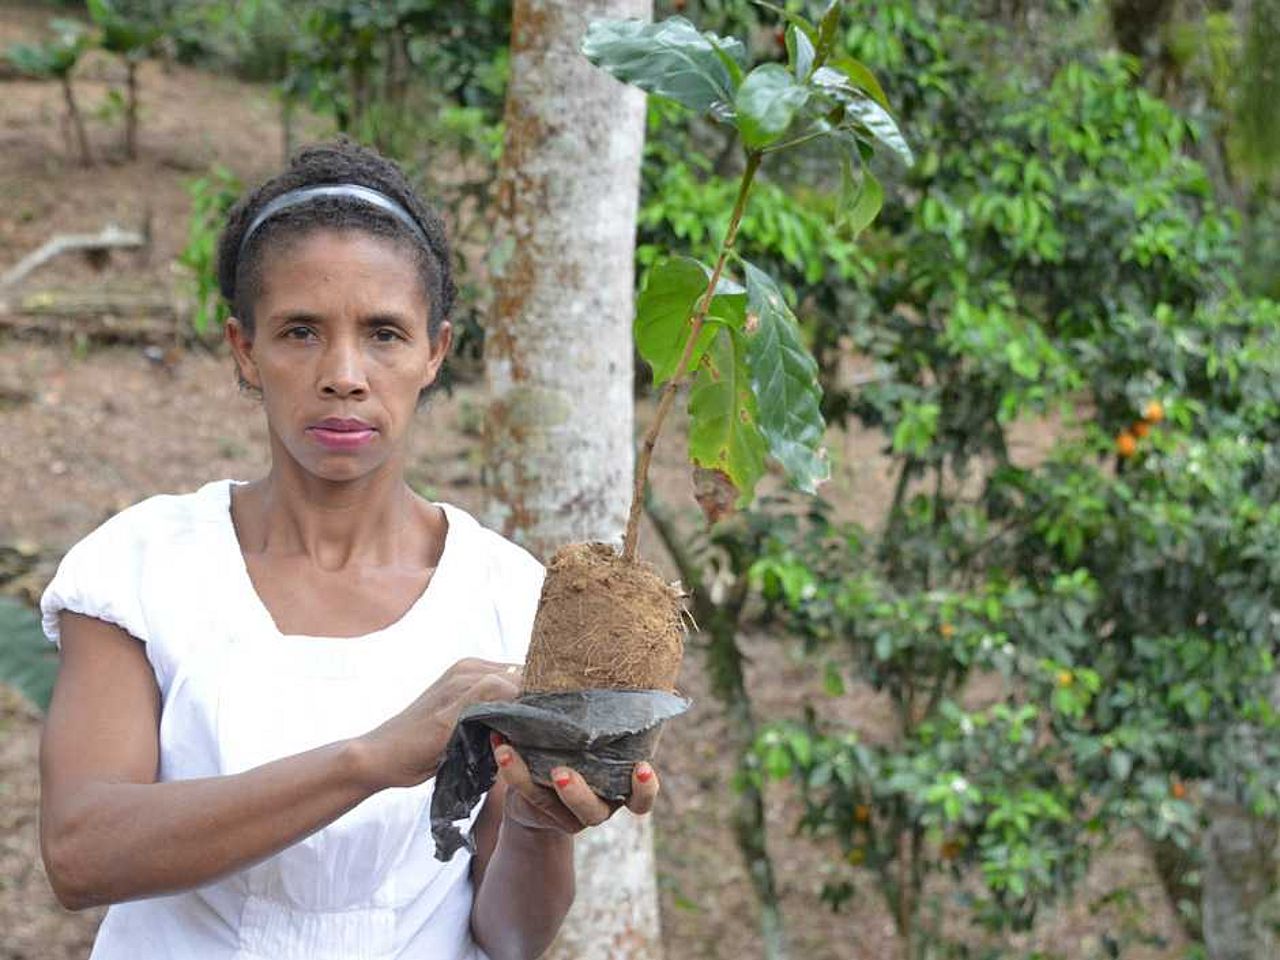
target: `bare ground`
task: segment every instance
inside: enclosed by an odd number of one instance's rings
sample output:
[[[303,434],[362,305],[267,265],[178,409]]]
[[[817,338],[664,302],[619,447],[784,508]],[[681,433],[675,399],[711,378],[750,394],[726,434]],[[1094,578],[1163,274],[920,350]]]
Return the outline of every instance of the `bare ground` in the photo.
[[[40,547],[43,563],[12,588],[32,599],[63,549],[118,509],[154,493],[189,490],[214,477],[257,477],[267,465],[262,414],[235,390],[227,357],[178,351],[150,360],[141,349],[0,337],[0,544],[23,540]],[[148,256],[116,257],[103,268],[68,259],[33,276],[30,289],[147,290],[182,296],[183,280],[173,261],[184,242],[189,204],[182,183],[218,161],[249,181],[263,176],[280,160],[275,108],[266,90],[177,66],[143,65],[142,156],[133,164],[119,161],[117,121],[101,119],[109,85],[119,80],[114,65],[100,59],[88,65],[77,88],[90,116],[90,135],[105,162],[85,172],[69,157],[59,129],[60,101],[53,85],[0,81],[0,270],[58,231],[96,231],[111,220],[127,227],[150,221],[154,242]],[[681,685],[697,702],[692,714],[669,729],[660,758],[665,787],[656,817],[665,947],[669,960],[722,960],[759,955],[754,902],[730,827],[732,759],[722,750],[724,724],[710,695],[700,657],[694,651],[687,659]],[[68,914],[54,902],[41,867],[36,839],[38,715],[13,694],[0,690],[0,960],[67,960],[86,956],[100,913]],[[1099,936],[1144,930],[1166,943],[1125,949],[1131,960],[1173,960],[1185,946],[1139,842],[1120,836],[1079,891],[1016,945],[1028,956],[1036,947],[1071,960],[1104,956]],[[797,805],[782,786],[769,791],[769,825],[794,956],[822,960],[878,960],[895,956],[890,920],[871,883],[864,883],[847,912],[832,915],[816,899],[822,882],[839,861],[832,852],[793,834]],[[485,399],[479,387],[465,384],[424,413],[413,447],[411,479],[423,493],[477,510],[481,505],[477,432]],[[785,637],[750,636],[750,684],[761,716],[797,716],[806,701],[821,701],[820,684]],[[893,483],[873,434],[832,436],[837,473],[828,494],[850,518],[872,521]],[[869,690],[856,686],[835,708],[869,738],[883,736],[888,721],[883,703]],[[679,465],[678,437],[671,435],[659,450],[654,484],[663,498],[692,510],[690,491]],[[38,32],[50,11],[30,4],[0,10],[0,47]],[[1104,894],[1123,885],[1139,891],[1130,906],[1092,907]],[[1030,456],[1052,440],[1043,427],[1028,427],[1019,443]],[[647,534],[641,549],[661,560],[661,550]]]

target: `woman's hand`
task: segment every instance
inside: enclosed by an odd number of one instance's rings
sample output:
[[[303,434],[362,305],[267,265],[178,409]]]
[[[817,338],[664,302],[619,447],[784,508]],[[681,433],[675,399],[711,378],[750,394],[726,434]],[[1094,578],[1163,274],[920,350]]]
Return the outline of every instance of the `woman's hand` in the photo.
[[[567,834],[574,834],[609,819],[623,804],[608,802],[598,797],[579,773],[567,767],[556,767],[551,772],[554,788],[544,787],[534,782],[527,766],[514,748],[498,734],[492,734],[491,739],[500,777],[507,786],[504,815],[506,819],[532,829],[554,830]],[[658,775],[648,762],[639,762],[633,770],[631,793],[625,805],[634,814],[645,814],[651,811],[659,791]]]
[[[458,661],[404,710],[361,738],[371,781],[375,787],[414,786],[433,776],[442,761],[445,749],[461,712],[470,705],[482,702],[509,701],[518,696],[521,688],[522,666],[469,658]]]
[[[601,824],[622,806],[599,799],[578,772],[560,766],[551,770],[553,789],[535,784],[524,760],[503,737],[495,733],[490,739],[500,775],[475,824],[477,851],[472,864],[472,878],[476,888],[471,925],[474,938],[489,956],[538,957],[552,941],[574,899],[573,836],[589,826]],[[649,813],[659,791],[657,774],[648,762],[639,763],[633,768],[631,792],[626,805],[635,814]]]

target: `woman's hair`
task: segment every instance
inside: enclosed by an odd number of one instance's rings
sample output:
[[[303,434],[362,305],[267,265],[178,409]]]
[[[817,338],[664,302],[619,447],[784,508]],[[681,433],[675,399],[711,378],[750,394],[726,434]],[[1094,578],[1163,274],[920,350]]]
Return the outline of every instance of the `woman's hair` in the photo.
[[[251,338],[254,330],[253,308],[261,293],[264,252],[294,242],[319,230],[355,230],[391,240],[414,253],[429,306],[428,331],[433,337],[452,309],[456,291],[452,277],[450,253],[443,222],[418,196],[397,165],[375,151],[344,138],[303,148],[292,157],[289,167],[241,198],[231,209],[219,240],[217,269],[220,292]],[[329,184],[354,184],[380,192],[401,206],[421,228],[421,236],[384,209],[350,197],[321,196],[283,209],[264,220],[245,241],[245,234],[266,205],[276,198],[296,189]]]

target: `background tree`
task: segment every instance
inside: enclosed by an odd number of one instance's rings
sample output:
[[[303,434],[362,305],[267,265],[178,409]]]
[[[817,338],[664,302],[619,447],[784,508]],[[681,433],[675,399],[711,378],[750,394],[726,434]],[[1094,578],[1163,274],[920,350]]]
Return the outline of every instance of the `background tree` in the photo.
[[[644,130],[644,98],[590,66],[578,47],[591,19],[651,16],[649,0],[517,0],[513,9],[510,74],[498,199],[499,235],[491,261],[496,283],[496,302],[486,336],[485,363],[491,396],[485,427],[493,524],[545,558],[563,542],[619,539],[625,525],[633,461],[632,346],[634,231]],[[650,822],[621,815],[577,840],[578,898],[551,957],[652,959],[660,950]]]
[[[139,91],[137,73],[139,65],[150,56],[171,21],[170,5],[164,0],[88,0],[89,13],[99,32],[98,43],[103,49],[120,57],[126,69],[124,152],[127,159],[136,160],[139,104]]]
[[[71,81],[71,75],[92,39],[82,23],[68,19],[54,19],[49,24],[55,36],[41,44],[15,44],[8,52],[9,61],[21,72],[37,77],[57,79],[61,87],[66,111],[64,121],[68,134],[74,133],[81,164],[86,167],[93,166],[93,155]]]

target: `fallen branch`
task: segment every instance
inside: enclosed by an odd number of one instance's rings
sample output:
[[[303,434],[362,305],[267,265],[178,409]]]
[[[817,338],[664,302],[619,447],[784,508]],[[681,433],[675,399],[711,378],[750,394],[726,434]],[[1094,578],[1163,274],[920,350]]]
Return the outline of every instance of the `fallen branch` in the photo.
[[[184,311],[176,304],[163,296],[90,293],[41,292],[29,295],[19,303],[9,305],[9,310],[0,309],[0,330],[60,338],[86,339],[93,342],[118,343],[171,344],[186,337]]]
[[[0,277],[0,297],[11,290],[25,277],[44,264],[57,257],[70,252],[100,252],[115,249],[132,249],[145,248],[150,241],[146,232],[126,231],[111,223],[97,234],[60,234],[51,238]]]

